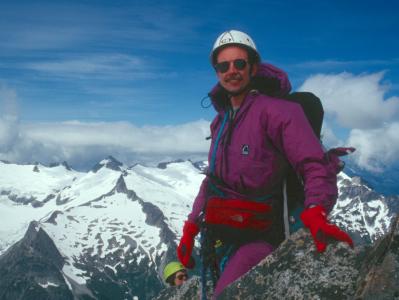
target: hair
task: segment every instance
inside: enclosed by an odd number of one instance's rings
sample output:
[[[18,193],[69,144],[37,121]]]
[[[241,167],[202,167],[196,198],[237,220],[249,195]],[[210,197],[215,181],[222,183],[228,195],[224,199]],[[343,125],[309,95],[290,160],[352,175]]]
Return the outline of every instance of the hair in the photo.
[[[261,63],[260,62],[260,58],[258,54],[252,49],[251,48],[247,48],[248,58],[249,64],[253,65]]]

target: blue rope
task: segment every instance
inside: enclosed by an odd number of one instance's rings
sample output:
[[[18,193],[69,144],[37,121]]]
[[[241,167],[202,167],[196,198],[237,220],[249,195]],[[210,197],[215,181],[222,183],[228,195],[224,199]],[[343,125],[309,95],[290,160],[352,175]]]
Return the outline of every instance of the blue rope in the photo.
[[[210,98],[209,95],[206,96],[201,99],[201,107],[206,109],[210,107],[212,104],[211,100],[210,102],[209,100],[209,104],[205,105],[205,100],[209,98]]]
[[[269,199],[272,198],[273,195],[271,194],[267,194],[263,196],[256,197],[250,200],[257,202],[264,202]]]
[[[226,123],[228,119],[228,112],[226,112],[222,123],[220,128],[216,139],[214,145],[211,159],[210,168],[210,173],[213,174],[214,174],[215,168],[216,154],[219,142],[221,137]]]
[[[212,192],[214,192],[214,194],[220,197],[225,198],[226,198],[226,197],[225,193],[221,190],[213,183],[209,181],[208,184],[209,187]]]
[[[236,249],[237,248],[233,245],[229,245],[231,246],[221,246],[223,247],[227,247],[227,251],[225,248],[224,250],[225,252],[219,264],[219,268],[221,273],[225,272],[224,271],[225,266],[228,261],[233,253]]]

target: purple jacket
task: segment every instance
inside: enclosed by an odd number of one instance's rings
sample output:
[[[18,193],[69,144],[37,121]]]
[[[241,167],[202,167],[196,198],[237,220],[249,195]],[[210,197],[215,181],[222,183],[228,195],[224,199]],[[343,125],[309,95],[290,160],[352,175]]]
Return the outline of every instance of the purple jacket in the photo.
[[[219,133],[226,111],[227,96],[223,89],[220,85],[216,85],[210,93],[210,97],[218,114],[211,124],[211,134],[212,140],[208,158],[211,166],[213,152],[218,135],[220,135],[214,162],[214,174],[225,183],[220,188],[226,196],[242,199],[255,199],[272,193],[281,185],[288,163],[303,178],[305,189],[305,207],[313,204],[322,206],[329,212],[335,203],[337,195],[336,175],[337,171],[336,160],[328,160],[323,150],[320,142],[313,132],[299,104],[277,98],[285,96],[290,92],[291,86],[285,73],[270,64],[261,64],[253,82],[262,82],[263,78],[272,84],[275,97],[271,97],[260,93],[256,90],[249,92],[233,120],[229,120],[225,125],[223,131]],[[209,176],[203,181],[188,219],[195,223],[204,206],[208,195]]]

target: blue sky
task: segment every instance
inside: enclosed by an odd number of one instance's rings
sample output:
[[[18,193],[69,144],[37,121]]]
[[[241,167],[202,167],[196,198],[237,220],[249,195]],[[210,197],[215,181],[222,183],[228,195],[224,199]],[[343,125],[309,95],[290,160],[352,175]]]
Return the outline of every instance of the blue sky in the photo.
[[[2,103],[0,114],[0,138],[6,146],[0,149],[0,158],[18,161],[61,159],[78,159],[66,145],[86,139],[74,137],[84,129],[101,126],[103,132],[112,132],[111,128],[125,127],[129,133],[122,140],[128,139],[134,132],[171,130],[182,132],[179,142],[187,135],[182,130],[191,124],[201,127],[200,134],[206,134],[205,129],[214,115],[213,109],[201,109],[200,101],[215,83],[216,79],[208,59],[211,46],[218,35],[228,29],[237,29],[249,33],[255,41],[264,61],[274,64],[287,72],[295,90],[306,88],[328,98],[328,87],[337,90],[342,86],[329,85],[339,79],[345,84],[352,82],[357,85],[357,90],[342,90],[350,101],[350,95],[364,96],[359,90],[366,85],[375,98],[353,101],[358,104],[366,106],[390,102],[381,113],[378,109],[365,111],[358,123],[349,122],[342,108],[342,102],[335,104],[326,100],[328,109],[326,135],[332,141],[353,141],[355,130],[361,130],[359,145],[368,149],[364,137],[374,130],[382,130],[386,133],[397,125],[397,119],[388,113],[397,111],[399,88],[399,17],[398,1],[186,1],[39,1],[0,1],[0,96]],[[105,145],[96,140],[83,145],[94,148],[105,147],[99,156],[118,147],[134,147],[121,141]],[[369,126],[363,121],[370,118],[369,114],[387,115],[386,122],[377,116],[376,122]],[[57,127],[64,140],[54,139],[49,130]],[[202,143],[189,153],[204,152],[208,145]],[[363,150],[363,160],[368,163],[372,155]],[[25,137],[31,139],[31,143],[22,145],[20,140]],[[154,150],[155,144],[142,151]],[[349,104],[348,109],[357,109]]]
[[[383,4],[378,1],[100,1],[2,1],[0,5],[0,35],[1,51],[0,78],[10,87],[17,90],[20,103],[20,116],[22,120],[33,121],[83,120],[90,121],[131,121],[139,125],[150,124],[176,124],[204,117],[210,119],[213,112],[202,111],[199,104],[200,100],[216,80],[208,62],[209,51],[217,35],[227,29],[236,28],[248,32],[254,39],[265,60],[282,68],[288,72],[294,87],[298,87],[310,74],[318,73],[350,71],[355,73],[388,70],[385,79],[397,84],[399,75],[398,5],[393,0]]]

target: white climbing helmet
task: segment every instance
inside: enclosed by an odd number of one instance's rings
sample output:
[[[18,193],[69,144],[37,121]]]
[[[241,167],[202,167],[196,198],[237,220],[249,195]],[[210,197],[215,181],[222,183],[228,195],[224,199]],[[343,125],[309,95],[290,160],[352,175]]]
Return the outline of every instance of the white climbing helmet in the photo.
[[[235,30],[230,30],[222,33],[216,40],[213,46],[210,56],[211,64],[214,65],[216,61],[216,55],[218,51],[228,45],[237,45],[245,48],[252,52],[254,56],[254,62],[260,62],[260,56],[254,42],[250,36],[243,32]]]

